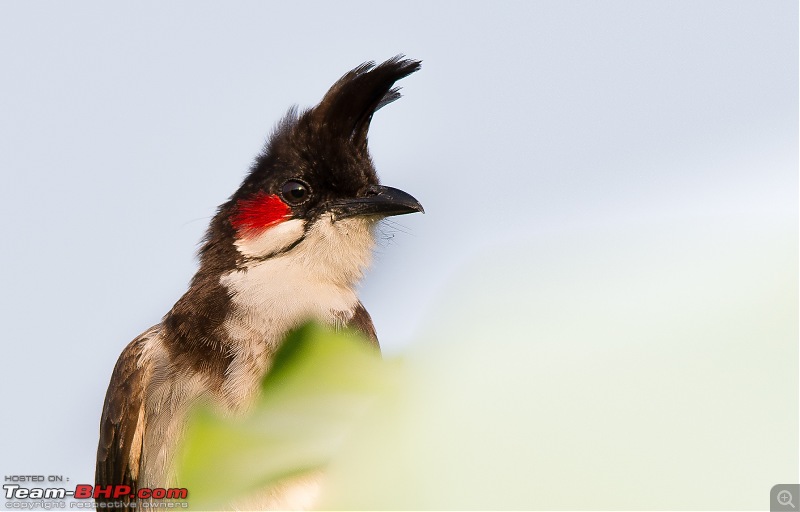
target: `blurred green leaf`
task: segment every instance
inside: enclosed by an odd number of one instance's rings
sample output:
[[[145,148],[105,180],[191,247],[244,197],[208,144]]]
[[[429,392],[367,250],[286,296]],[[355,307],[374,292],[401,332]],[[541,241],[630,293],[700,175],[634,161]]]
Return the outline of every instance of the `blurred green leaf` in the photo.
[[[325,466],[325,480],[316,507],[331,510],[756,510],[774,482],[797,481],[797,233],[783,229],[741,236],[724,225],[711,232],[687,226],[542,239],[533,246],[487,256],[464,271],[432,314],[427,330],[404,351],[402,367],[375,359],[369,348],[354,339],[309,327],[286,343],[264,383],[263,399],[251,418],[235,424],[201,416],[193,428],[188,470],[191,505],[210,508],[227,505],[229,499],[301,470]]]
[[[307,324],[290,335],[275,356],[272,367],[263,380],[261,396],[249,417],[237,420],[220,417],[207,405],[195,411],[189,425],[178,466],[179,484],[189,490],[192,508],[224,506],[233,499],[267,487],[286,477],[324,466],[337,451],[353,425],[379,393],[391,388],[393,366],[381,360],[379,353],[357,334],[349,332],[334,332],[313,324]]]

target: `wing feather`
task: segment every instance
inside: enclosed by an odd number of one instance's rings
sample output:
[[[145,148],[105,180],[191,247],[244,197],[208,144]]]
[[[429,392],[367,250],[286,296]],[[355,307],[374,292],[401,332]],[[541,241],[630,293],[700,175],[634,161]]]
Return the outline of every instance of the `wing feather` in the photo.
[[[347,327],[361,332],[376,348],[380,349],[380,348],[377,336],[371,317],[364,307],[362,303],[359,301],[352,316],[347,324]]]
[[[151,366],[144,356],[146,344],[157,331],[157,328],[151,328],[131,342],[121,354],[114,368],[106,396],[101,419],[95,479],[96,486],[124,484],[130,486],[134,492],[137,488],[145,425],[145,410],[144,403],[147,379],[151,370]]]

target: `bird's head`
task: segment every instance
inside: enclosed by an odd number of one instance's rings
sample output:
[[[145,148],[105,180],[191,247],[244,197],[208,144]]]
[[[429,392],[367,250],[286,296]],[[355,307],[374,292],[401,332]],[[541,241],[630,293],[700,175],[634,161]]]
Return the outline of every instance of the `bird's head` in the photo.
[[[400,97],[394,82],[420,69],[420,62],[396,57],[376,66],[372,63],[365,63],[346,74],[333,85],[318,105],[305,111],[291,110],[279,124],[240,187],[219,210],[211,226],[200,256],[204,266],[227,261],[226,267],[247,268],[269,259],[296,254],[299,262],[308,265],[325,267],[324,271],[348,281],[356,280],[367,263],[373,240],[372,228],[377,221],[387,216],[424,211],[419,202],[410,195],[397,189],[380,185],[367,145],[367,135],[372,116],[377,110]]]

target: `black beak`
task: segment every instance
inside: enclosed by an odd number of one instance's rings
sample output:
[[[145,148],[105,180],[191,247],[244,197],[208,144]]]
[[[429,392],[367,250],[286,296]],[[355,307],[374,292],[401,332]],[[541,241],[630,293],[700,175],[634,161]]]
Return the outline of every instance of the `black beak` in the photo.
[[[423,207],[413,196],[399,189],[375,185],[370,185],[365,196],[337,201],[331,204],[330,209],[337,220],[355,216],[391,216],[419,212],[424,213]]]

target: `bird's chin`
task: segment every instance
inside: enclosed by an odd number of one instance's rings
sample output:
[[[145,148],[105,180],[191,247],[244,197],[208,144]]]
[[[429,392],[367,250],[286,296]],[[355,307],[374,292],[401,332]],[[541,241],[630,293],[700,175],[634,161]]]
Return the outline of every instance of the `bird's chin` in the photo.
[[[332,213],[326,215],[311,226],[309,233],[316,231],[319,235],[334,239],[338,239],[342,243],[353,237],[365,239],[372,237],[376,226],[385,217],[380,215],[374,215],[354,216],[342,218]]]
[[[342,282],[352,285],[360,278],[364,269],[369,265],[375,242],[375,228],[381,216],[358,216],[335,220],[327,213],[309,226],[304,241],[291,251],[299,256],[301,260],[315,261],[315,267],[324,268],[331,279],[343,276]]]
[[[374,227],[377,223],[386,218],[386,215],[371,214],[373,215],[344,216],[333,213],[328,214],[331,223],[335,223],[343,225],[348,225],[354,227],[358,226],[359,224],[369,228]]]

